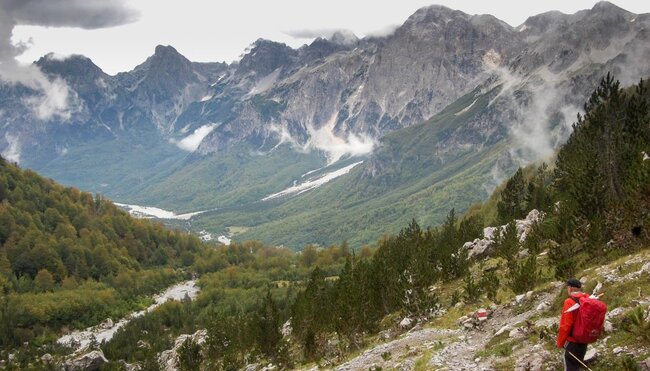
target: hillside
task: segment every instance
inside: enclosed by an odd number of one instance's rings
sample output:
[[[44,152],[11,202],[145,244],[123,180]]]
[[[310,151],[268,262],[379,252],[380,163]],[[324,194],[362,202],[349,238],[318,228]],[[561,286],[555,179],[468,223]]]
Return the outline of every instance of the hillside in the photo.
[[[375,339],[377,344],[332,369],[341,370],[368,369],[373,368],[427,370],[449,369],[458,370],[470,369],[493,370],[541,370],[562,368],[561,350],[556,348],[555,343],[562,303],[566,297],[563,281],[553,281],[539,285],[520,297],[504,296],[499,298],[502,304],[495,304],[488,300],[479,300],[474,303],[460,302],[447,312],[430,322],[420,323],[414,326],[399,326],[400,318],[396,319],[391,330],[386,331],[386,339]],[[594,370],[647,370],[650,366],[650,357],[647,327],[650,322],[650,254],[646,251],[623,257],[603,266],[589,268],[576,274],[586,285],[585,292],[592,293],[598,284],[609,309],[605,333],[602,339],[590,347],[586,363]],[[463,282],[453,282],[439,288],[438,292],[445,297],[454,291]],[[484,322],[477,322],[475,315],[480,308],[488,308],[488,319]],[[640,322],[631,322],[637,312],[646,317]],[[547,268],[541,260],[541,269]],[[543,252],[539,259],[546,258]],[[478,269],[474,274],[481,275]]]
[[[148,296],[185,277],[195,257],[206,248],[197,237],[166,229],[161,224],[135,219],[106,200],[74,188],[66,188],[31,171],[21,169],[0,158],[0,288],[2,295],[0,306],[0,347],[9,348],[28,341],[46,342],[63,328],[79,327],[95,324],[108,317],[121,315],[146,304]]]

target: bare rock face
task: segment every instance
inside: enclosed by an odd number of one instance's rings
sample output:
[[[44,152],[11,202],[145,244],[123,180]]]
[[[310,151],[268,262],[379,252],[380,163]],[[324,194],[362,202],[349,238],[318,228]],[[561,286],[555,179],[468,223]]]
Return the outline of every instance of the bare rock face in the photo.
[[[468,257],[471,258],[485,255],[494,242],[495,233],[503,234],[507,225],[502,225],[495,227],[486,227],[484,230],[484,239],[475,239],[474,241],[466,242],[462,247],[468,250]],[[517,230],[517,234],[520,242],[524,242],[535,224],[541,221],[544,217],[544,213],[534,209],[528,213],[525,219],[515,221]]]
[[[204,343],[207,337],[207,331],[203,329],[204,330],[199,330],[193,334],[188,334],[180,335],[175,341],[172,349],[167,350],[160,353],[158,357],[159,364],[164,371],[178,371],[178,352],[180,348],[187,339],[190,339],[197,344],[200,345]]]
[[[108,361],[101,350],[94,350],[90,352],[83,354],[65,362],[64,369],[67,371],[92,371],[99,370],[103,364],[107,363]]]

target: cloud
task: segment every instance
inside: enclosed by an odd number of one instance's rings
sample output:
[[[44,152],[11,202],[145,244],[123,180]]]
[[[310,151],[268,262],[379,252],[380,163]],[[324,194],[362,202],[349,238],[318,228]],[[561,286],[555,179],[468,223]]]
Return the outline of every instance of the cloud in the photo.
[[[356,156],[360,156],[368,154],[372,152],[376,145],[375,140],[368,136],[363,134],[358,135],[350,133],[346,139],[338,137],[327,127],[322,127],[316,130],[312,128],[308,128],[311,137],[307,143],[307,147],[313,149],[320,150],[326,153],[328,158],[328,163],[333,163],[337,161],[345,155]]]
[[[399,24],[391,24],[393,25],[388,25],[379,29],[374,30],[367,33],[366,36],[371,37],[378,37],[378,38],[391,36],[400,26]]]
[[[19,163],[20,161],[20,145],[18,137],[12,135],[8,133],[5,133],[5,139],[8,144],[4,150],[1,154],[4,158],[12,162]]]
[[[300,29],[296,30],[292,30],[286,31],[284,33],[289,36],[299,39],[312,39],[320,37],[327,38],[327,39],[331,38],[333,34],[341,30],[337,29]]]
[[[1,0],[3,10],[12,15],[18,25],[33,25],[51,27],[77,27],[87,29],[92,29],[112,27],[130,23],[136,21],[139,17],[139,13],[126,7],[123,1],[117,0]]]
[[[315,150],[325,153],[328,160],[328,165],[334,163],[345,156],[361,156],[369,154],[373,151],[377,144],[376,140],[365,134],[359,134],[349,133],[346,139],[336,136],[333,132],[331,125],[327,125],[315,130],[311,125],[306,126],[310,137],[304,144],[300,144],[299,141],[292,137],[288,130],[284,127],[276,125],[271,125],[270,130],[278,135],[279,141],[275,148],[286,143],[290,144],[295,150],[302,152],[308,152]]]
[[[172,143],[175,143],[180,149],[191,152],[195,151],[199,146],[203,139],[214,130],[217,126],[217,124],[207,124],[209,125],[204,125],[197,129],[191,134],[176,143],[172,139]]]
[[[320,37],[327,39],[335,43],[343,45],[354,45],[359,39],[352,31],[344,29],[303,29],[283,32],[286,34],[297,39],[314,39]]]
[[[123,2],[119,0],[0,0],[0,79],[8,83],[21,84],[36,91],[36,95],[25,100],[26,105],[33,110],[38,119],[47,120],[56,117],[69,119],[71,111],[68,104],[76,102],[76,94],[70,90],[65,82],[59,79],[49,79],[36,65],[24,65],[17,62],[16,57],[22,54],[30,45],[23,43],[14,44],[11,39],[14,27],[18,25],[27,25],[51,27],[75,27],[87,29],[110,27],[133,22],[138,18],[138,14],[124,6]]]
[[[558,147],[565,142],[571,131],[571,125],[577,113],[581,111],[580,107],[567,100],[570,93],[568,86],[563,84],[565,77],[561,74],[555,74],[542,67],[531,74],[524,76],[512,71],[501,65],[501,57],[495,51],[488,51],[483,59],[485,71],[496,77],[494,84],[502,85],[500,91],[490,102],[489,106],[500,105],[498,109],[504,111],[504,117],[509,117],[505,125],[509,131],[509,151],[492,170],[492,175],[495,181],[494,186],[510,175],[509,171],[512,165],[523,166],[534,162],[551,158]]]

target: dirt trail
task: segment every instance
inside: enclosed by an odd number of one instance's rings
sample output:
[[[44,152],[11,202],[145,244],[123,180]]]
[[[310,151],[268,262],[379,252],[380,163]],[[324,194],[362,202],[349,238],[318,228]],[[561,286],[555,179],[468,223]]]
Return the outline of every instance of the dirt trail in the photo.
[[[499,306],[494,311],[490,319],[479,328],[471,330],[455,329],[416,328],[403,335],[398,339],[379,345],[334,368],[341,371],[367,369],[373,366],[379,366],[385,369],[412,370],[419,359],[427,352],[431,352],[432,356],[427,363],[427,369],[467,370],[493,370],[490,359],[476,359],[475,355],[477,351],[482,350],[498,330],[507,325],[514,325],[522,322],[530,318],[538,312],[534,308],[523,313],[513,316],[513,306]],[[553,291],[549,293],[541,293],[534,296],[530,299],[535,305],[543,301],[551,302],[557,293]]]

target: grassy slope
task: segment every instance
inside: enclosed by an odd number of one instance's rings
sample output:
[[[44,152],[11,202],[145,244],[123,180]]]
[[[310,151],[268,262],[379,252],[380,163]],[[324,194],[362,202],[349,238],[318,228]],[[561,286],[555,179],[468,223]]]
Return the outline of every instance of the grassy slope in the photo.
[[[467,121],[485,112],[490,98],[494,91],[480,95],[476,92],[470,93],[425,123],[413,126],[389,135],[382,142],[381,148],[374,155],[385,165],[379,177],[372,178],[364,175],[370,161],[366,161],[350,173],[318,189],[284,201],[251,204],[222,210],[199,217],[194,223],[194,228],[222,232],[228,226],[250,226],[247,232],[237,237],[241,239],[261,239],[267,242],[287,245],[297,249],[308,243],[330,244],[347,240],[353,247],[373,242],[383,234],[396,232],[414,218],[424,225],[437,225],[453,207],[460,213],[473,204],[486,198],[489,190],[486,185],[492,182],[491,171],[506,143],[497,141],[489,145],[458,149],[444,154],[433,153],[433,149],[438,142],[444,141],[452,130],[462,130]],[[454,115],[471,104],[477,95],[479,98],[469,111],[461,115]]]
[[[105,194],[119,201],[123,200],[151,183],[160,182],[181,166],[188,153],[181,151],[174,145],[161,138],[151,139],[151,135],[158,136],[158,132],[152,131],[130,134],[118,139],[102,136],[88,137],[67,148],[67,153],[54,158],[42,155],[32,163],[26,163],[25,166],[32,168],[44,176],[50,177],[65,185],[75,186],[85,191],[94,192]]]

